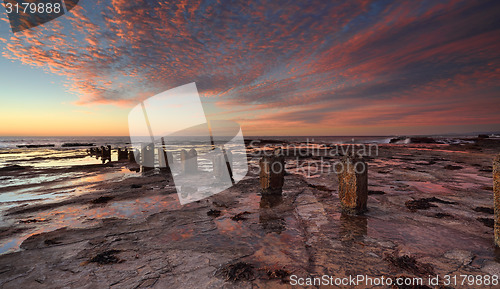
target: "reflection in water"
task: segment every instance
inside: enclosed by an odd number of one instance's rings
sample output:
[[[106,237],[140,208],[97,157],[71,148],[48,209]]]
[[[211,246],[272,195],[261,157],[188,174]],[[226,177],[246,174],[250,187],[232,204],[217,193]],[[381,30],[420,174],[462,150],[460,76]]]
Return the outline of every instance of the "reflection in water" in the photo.
[[[184,186],[179,186],[177,187],[180,194],[182,198],[188,199],[191,194],[195,194],[199,191],[198,190],[196,186],[188,186],[182,185]]]
[[[140,171],[142,174],[143,175],[148,175],[148,173],[153,171],[156,169],[153,167],[140,166]]]
[[[280,195],[262,195],[260,202],[260,208],[270,208],[274,207],[278,205],[282,202],[282,196]]]
[[[283,213],[272,209],[277,206],[282,202],[282,195],[263,195],[260,201],[259,218],[259,222],[266,233],[274,232],[275,233],[280,234],[286,229],[285,225],[286,223],[283,217],[282,218]]]
[[[23,232],[19,234],[15,234],[0,241],[0,254],[11,252],[18,250],[22,242],[29,237],[36,234],[53,231],[64,227],[79,228],[87,228],[100,225],[102,219],[111,218],[132,219],[146,216],[166,210],[179,210],[181,207],[174,193],[169,195],[158,195],[130,200],[116,201],[106,205],[93,205],[89,207],[79,204],[67,206],[47,211],[42,211],[38,212],[31,217],[34,219],[48,221],[37,223],[34,228]]]
[[[340,230],[339,234],[344,245],[349,245],[351,242],[360,240],[364,238],[367,234],[367,218],[364,216],[355,216],[344,214],[340,215]]]
[[[102,182],[117,182],[135,175],[127,170],[124,166],[118,171],[97,174],[93,173],[88,174],[80,172],[71,172],[61,175],[59,180],[56,175],[54,179],[43,174],[33,179],[38,181],[42,186],[32,186],[20,189],[8,190],[9,187],[3,187],[0,182],[0,212],[3,212],[10,208],[17,206],[46,203],[55,201],[88,193],[95,184]],[[5,194],[2,190],[6,191]]]
[[[285,230],[286,228],[285,224],[286,224],[285,220],[276,213],[274,213],[271,211],[260,210],[259,221],[260,225],[261,223],[262,228],[266,233],[270,233],[273,232],[279,234]]]

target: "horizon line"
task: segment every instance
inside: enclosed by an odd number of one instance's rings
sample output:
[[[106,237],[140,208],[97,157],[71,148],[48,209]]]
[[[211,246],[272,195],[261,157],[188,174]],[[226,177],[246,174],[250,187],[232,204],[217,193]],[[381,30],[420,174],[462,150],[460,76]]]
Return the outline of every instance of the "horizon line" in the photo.
[[[428,134],[397,134],[375,135],[247,135],[243,136],[244,138],[261,137],[400,137],[404,136],[408,137],[421,136],[469,136],[481,134],[487,134],[491,135],[500,134],[500,131],[492,131],[488,132],[478,132],[450,133]],[[20,137],[77,137],[75,138],[82,137],[131,137],[127,135],[0,135],[0,138],[11,137],[19,138]],[[203,135],[194,135],[188,137],[198,137]],[[148,135],[143,136],[134,136],[137,137],[151,137]]]

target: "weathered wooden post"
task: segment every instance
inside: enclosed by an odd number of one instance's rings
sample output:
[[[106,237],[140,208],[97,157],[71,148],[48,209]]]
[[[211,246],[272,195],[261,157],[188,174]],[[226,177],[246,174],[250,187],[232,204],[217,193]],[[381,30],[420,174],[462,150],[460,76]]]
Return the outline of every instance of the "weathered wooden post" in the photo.
[[[224,166],[225,161],[222,153],[218,151],[216,151],[213,158],[213,173],[217,179],[224,176],[227,170]]]
[[[189,171],[193,172],[197,172],[198,170],[198,161],[197,157],[198,155],[195,149],[193,148],[188,152],[189,156]]]
[[[262,194],[266,194],[281,195],[284,182],[285,168],[285,158],[280,149],[274,151],[271,155],[264,155],[259,162],[260,172],[259,174],[260,178],[260,182],[261,190]]]
[[[100,149],[100,155],[102,163],[104,164],[106,160],[111,161],[111,146],[109,145],[105,146],[101,146]]]
[[[233,176],[232,171],[232,154],[230,150],[221,149],[217,148],[214,152],[213,165],[213,172],[216,178],[224,178],[229,172],[229,176],[232,180]]]
[[[101,158],[102,163],[104,164],[105,162],[105,147],[103,146],[101,146],[99,151],[99,155]]]
[[[133,149],[129,151],[128,152],[128,158],[129,162],[134,163],[136,163],[137,162],[135,157],[136,155],[140,157],[139,152],[138,153],[137,149]]]
[[[161,171],[170,171],[170,164],[171,164],[173,160],[173,156],[171,152],[166,151],[163,147],[159,147],[161,148],[157,148],[158,155],[159,165]]]
[[[500,154],[493,160],[493,176],[494,198],[494,211],[495,215],[494,222],[495,244],[496,246],[500,247]]]
[[[163,147],[159,147],[157,148],[158,162],[160,169],[168,167],[168,162],[166,158],[166,153]]]
[[[154,146],[153,142],[148,144],[143,144],[141,150],[141,172],[142,172],[154,169]]]
[[[105,153],[103,153],[103,159],[105,160],[107,159],[110,163],[111,161],[111,154],[112,150],[111,145],[107,145],[105,149]]]
[[[128,152],[126,148],[122,149],[121,148],[117,148],[118,157],[118,161],[127,160],[128,158]]]
[[[104,147],[102,146],[98,147],[96,147],[95,151],[95,155],[96,159],[99,159],[99,157],[102,157],[102,153],[104,149]]]
[[[87,153],[91,156],[93,156],[97,154],[97,147],[90,147],[87,151]]]
[[[342,212],[348,214],[361,214],[367,210],[368,188],[368,176],[367,172],[368,168],[366,162],[360,157],[344,156],[336,166],[336,169],[338,177],[339,186],[338,193],[341,204]]]
[[[181,150],[181,166],[184,173],[188,174],[192,173],[196,173],[198,169],[197,154],[196,150],[194,148],[189,151],[184,150]]]
[[[182,172],[186,172],[187,162],[188,156],[188,152],[184,149],[183,148],[180,152],[180,156],[181,168]]]

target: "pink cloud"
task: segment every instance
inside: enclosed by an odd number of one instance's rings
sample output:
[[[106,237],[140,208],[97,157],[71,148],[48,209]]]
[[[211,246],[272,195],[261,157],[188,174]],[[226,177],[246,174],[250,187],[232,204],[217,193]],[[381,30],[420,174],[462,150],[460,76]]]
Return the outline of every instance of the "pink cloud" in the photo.
[[[498,14],[498,5],[483,7],[473,2],[450,1],[426,3],[416,1],[398,2],[375,9],[381,4],[370,1],[349,1],[335,5],[327,1],[305,2],[285,5],[278,0],[261,5],[246,1],[228,5],[220,1],[207,4],[200,1],[173,1],[163,2],[114,0],[107,6],[104,0],[99,7],[82,4],[60,19],[1,41],[7,43],[2,53],[5,57],[67,77],[66,89],[78,96],[77,105],[108,105],[131,106],[140,100],[169,88],[196,81],[202,97],[212,100],[218,110],[212,116],[231,117],[255,128],[265,124],[295,127],[343,125],[348,126],[379,125],[431,125],[435,123],[472,123],[499,122],[491,103],[497,104],[500,50],[499,27],[490,27]],[[480,94],[480,99],[470,97]]]

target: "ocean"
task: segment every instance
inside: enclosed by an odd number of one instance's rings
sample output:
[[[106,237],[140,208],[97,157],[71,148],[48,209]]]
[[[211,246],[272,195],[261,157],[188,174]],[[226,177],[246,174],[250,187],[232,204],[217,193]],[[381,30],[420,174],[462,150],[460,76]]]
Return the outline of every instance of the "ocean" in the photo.
[[[86,150],[90,147],[88,144],[92,144],[99,147],[109,145],[113,148],[133,148],[130,137],[126,136],[38,136],[34,137],[22,136],[17,137],[0,137],[0,168],[13,165],[26,166],[31,166],[39,168],[48,167],[62,167],[87,164],[97,164],[101,161],[86,154]],[[258,140],[278,142],[285,142],[289,144],[302,145],[307,144],[311,145],[362,144],[389,144],[394,138],[398,138],[396,144],[406,144],[412,141],[409,137],[381,136],[246,136],[245,139],[248,143],[251,140]],[[476,136],[433,136],[437,143],[447,144],[454,143],[469,143],[473,142],[471,138]],[[185,142],[172,140],[169,144],[167,141],[168,150],[175,152],[186,147]],[[203,143],[191,143],[190,146],[203,151]],[[117,159],[116,152],[112,156],[112,161]],[[74,144],[86,144],[80,146]],[[0,178],[0,186],[3,184]],[[161,145],[158,141],[157,145]]]

